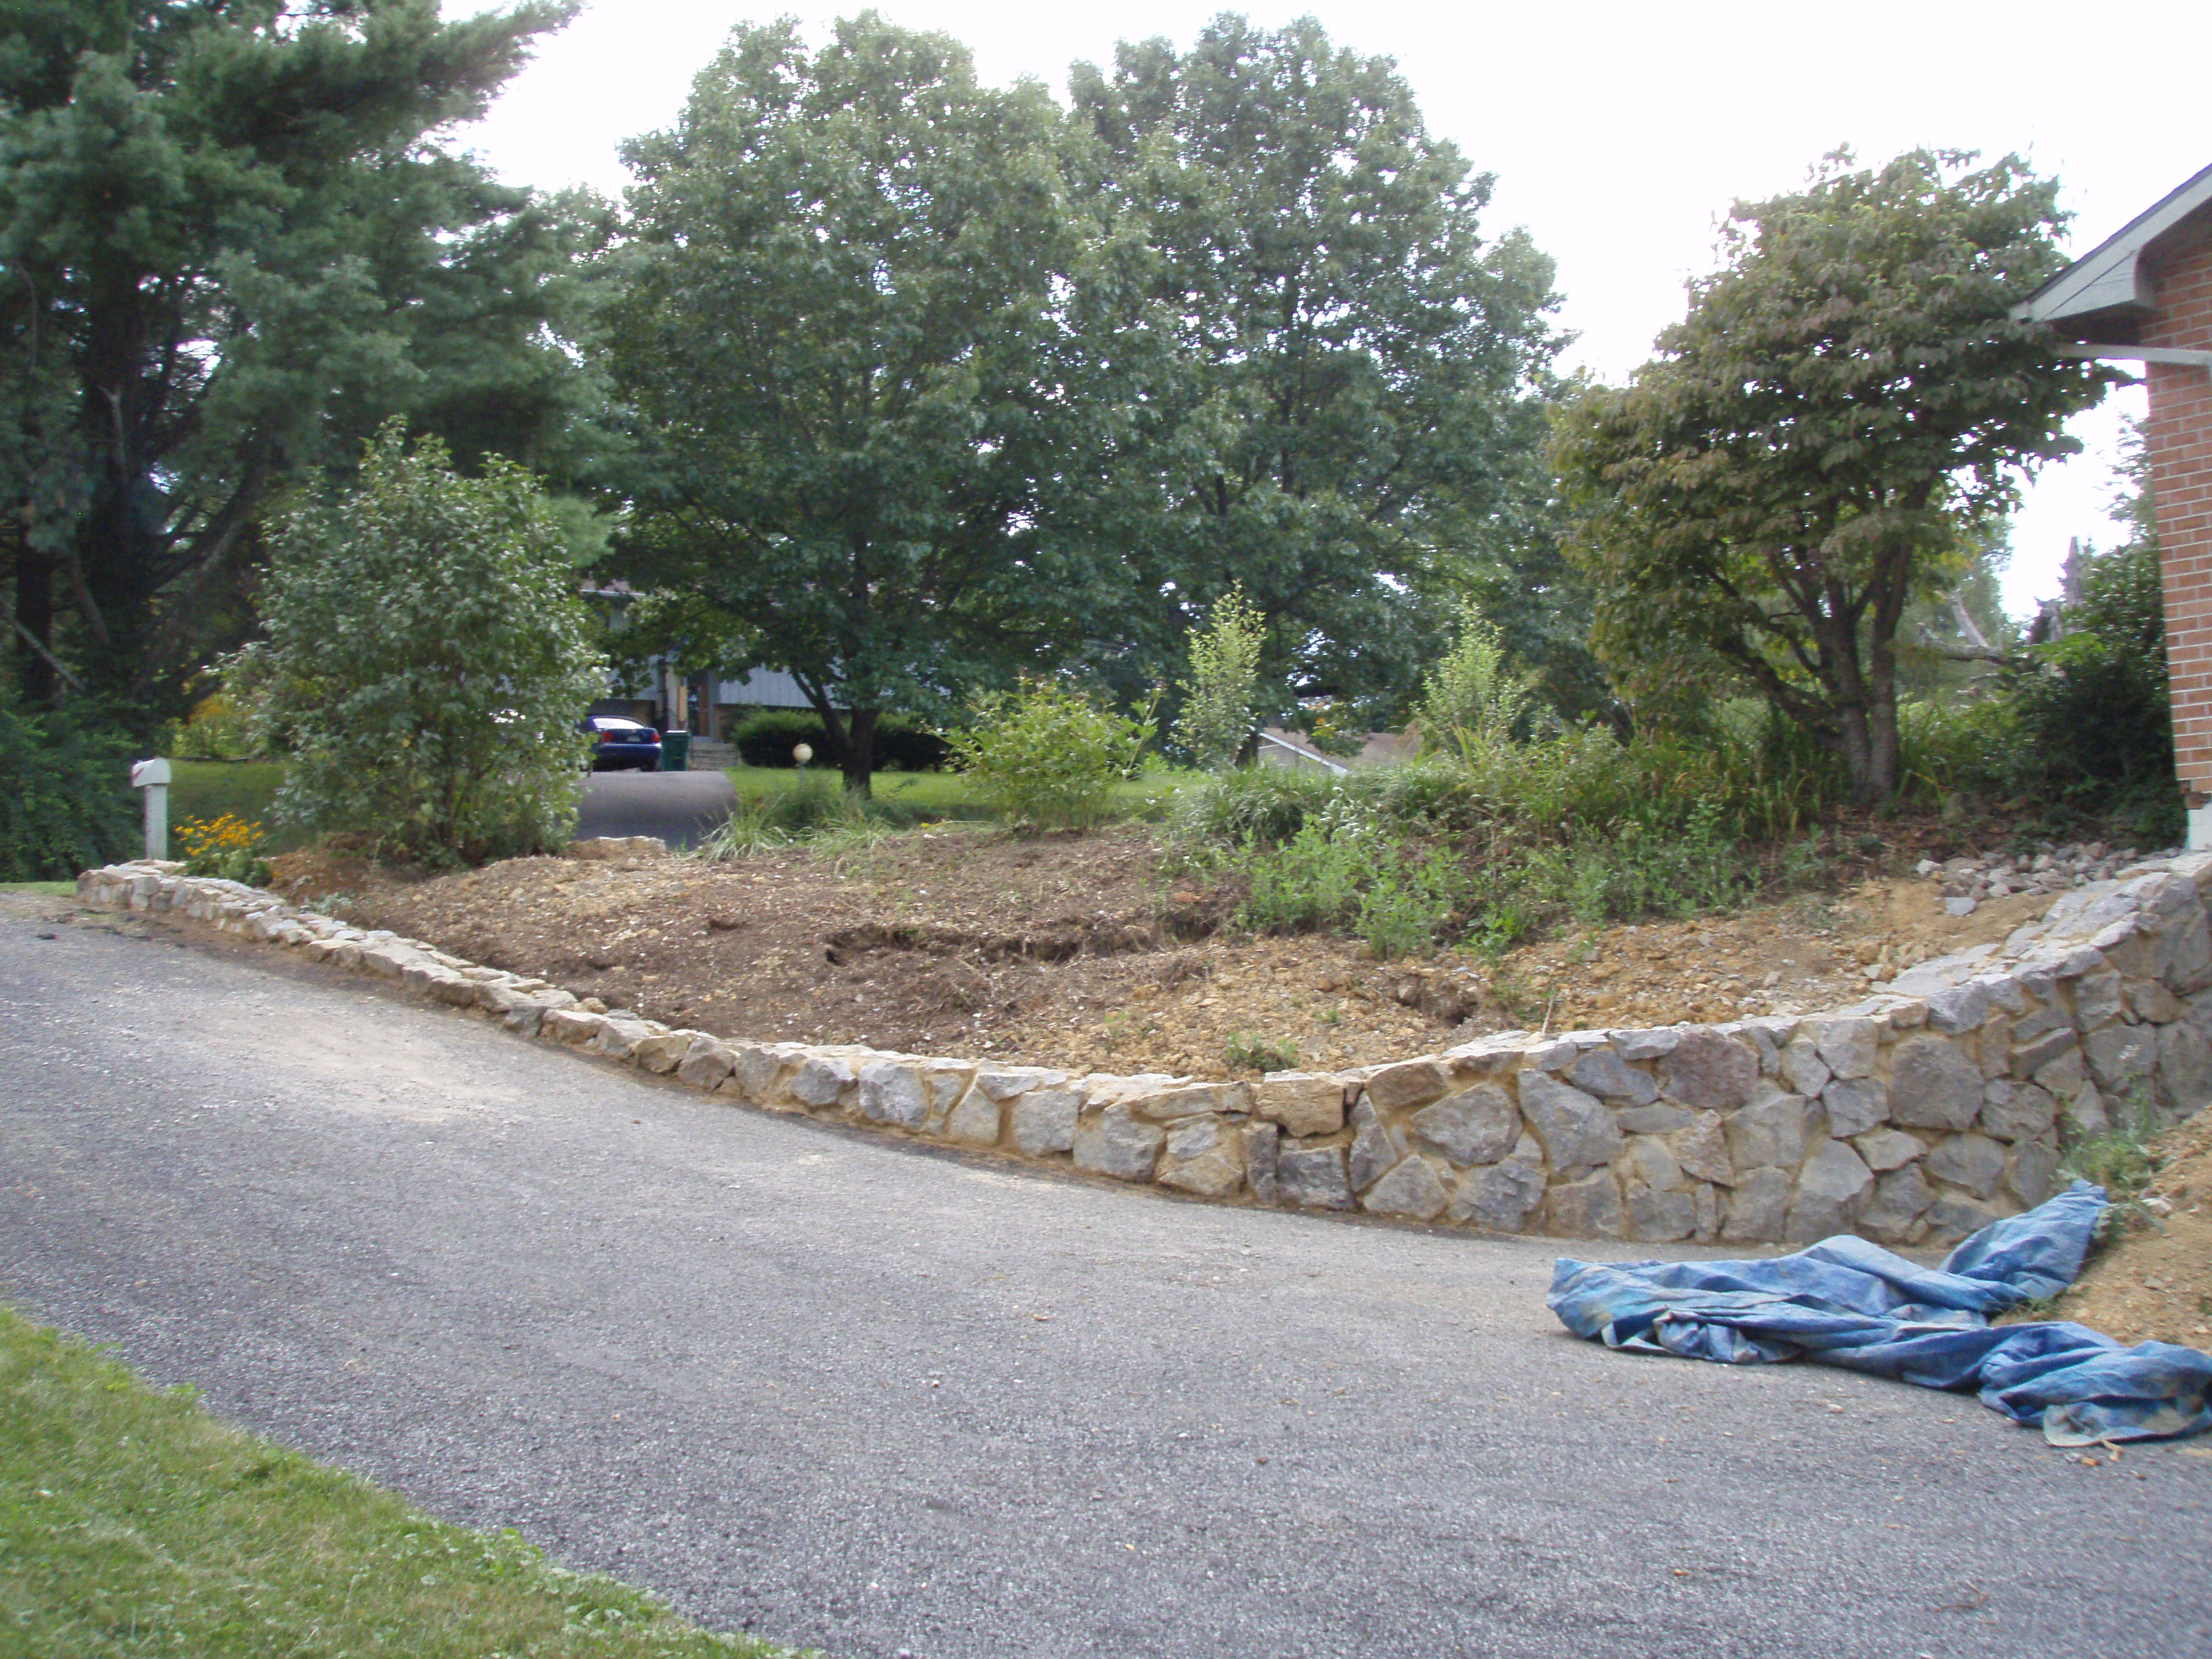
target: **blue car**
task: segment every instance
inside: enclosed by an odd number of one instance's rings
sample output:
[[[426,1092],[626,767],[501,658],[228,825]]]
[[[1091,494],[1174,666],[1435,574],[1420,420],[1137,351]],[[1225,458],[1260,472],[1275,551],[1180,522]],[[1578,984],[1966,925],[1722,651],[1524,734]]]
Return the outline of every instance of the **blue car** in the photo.
[[[581,722],[581,728],[593,738],[590,764],[592,771],[626,769],[658,770],[661,758],[660,734],[653,728],[623,717],[593,715]]]

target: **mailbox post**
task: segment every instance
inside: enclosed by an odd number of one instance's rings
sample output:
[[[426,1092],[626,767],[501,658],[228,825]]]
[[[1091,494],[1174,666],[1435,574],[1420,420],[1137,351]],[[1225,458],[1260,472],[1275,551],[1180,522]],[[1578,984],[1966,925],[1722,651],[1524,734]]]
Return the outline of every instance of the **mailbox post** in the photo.
[[[166,860],[167,856],[167,794],[173,775],[170,763],[162,757],[133,763],[131,775],[132,786],[144,791],[143,814],[145,855],[149,860]]]

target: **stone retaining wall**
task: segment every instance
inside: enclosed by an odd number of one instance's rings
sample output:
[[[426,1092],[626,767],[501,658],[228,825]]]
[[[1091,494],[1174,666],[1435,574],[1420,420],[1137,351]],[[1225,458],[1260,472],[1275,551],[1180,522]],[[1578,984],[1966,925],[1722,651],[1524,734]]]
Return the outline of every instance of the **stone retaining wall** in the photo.
[[[2212,935],[2203,891],[2212,884],[2210,853],[2157,860],[2069,892],[2005,941],[1915,967],[1859,1005],[1829,1014],[1647,1030],[1500,1034],[1431,1055],[1349,1073],[1272,1073],[1257,1084],[1066,1072],[836,1046],[737,1042],[580,1006],[573,995],[540,981],[471,963],[415,940],[351,927],[233,882],[184,876],[176,865],[136,862],[84,872],[79,895],[100,906],[180,915],[498,1019],[521,1036],[573,1046],[747,1104],[838,1120],[1224,1200],[1375,1213],[1501,1231],[1669,1241],[1801,1242],[1850,1231],[1890,1244],[1946,1243],[2053,1190],[2062,1128],[2097,1133],[2117,1106],[2141,1102],[2173,1121],[2212,1100]]]

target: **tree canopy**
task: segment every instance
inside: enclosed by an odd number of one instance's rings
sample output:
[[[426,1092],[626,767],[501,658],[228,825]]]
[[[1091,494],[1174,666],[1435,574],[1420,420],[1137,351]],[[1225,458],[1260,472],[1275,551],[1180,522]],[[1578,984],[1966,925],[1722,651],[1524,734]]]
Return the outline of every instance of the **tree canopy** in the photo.
[[[885,707],[942,708],[970,684],[1006,678],[1061,604],[1036,565],[1040,483],[1091,411],[1066,395],[1060,372],[1063,295],[1094,249],[1066,196],[1060,112],[1032,82],[1000,92],[978,85],[968,52],[948,38],[899,29],[869,14],[837,24],[830,42],[810,55],[792,22],[741,27],[698,80],[680,123],[625,149],[635,173],[626,246],[611,265],[605,339],[617,382],[644,422],[649,450],[623,542],[624,568],[641,583],[690,589],[722,613],[721,668],[770,664],[792,672],[838,739],[850,784],[866,789],[876,718]]]
[[[1416,679],[1424,596],[1443,597],[1434,627],[1486,558],[1514,557],[1528,538],[1527,502],[1548,496],[1541,451],[1553,360],[1563,340],[1549,326],[1553,265],[1519,230],[1486,240],[1480,228],[1492,181],[1425,128],[1411,90],[1390,62],[1336,46],[1310,18],[1271,31],[1226,13],[1207,24],[1188,54],[1158,39],[1119,48],[1111,73],[1079,64],[1071,82],[1075,114],[1093,140],[1099,191],[1147,235],[1155,322],[1171,346],[1164,362],[1138,357],[1143,415],[1110,487],[1096,492],[1091,530],[1125,556],[1124,602],[1106,611],[1152,676],[1205,611],[1238,585],[1270,622],[1269,672],[1278,695],[1405,695]]]
[[[1562,412],[1553,451],[1577,514],[1570,551],[1597,586],[1595,642],[1632,686],[1747,683],[1841,757],[1861,801],[1887,799],[1899,786],[1896,633],[1914,594],[1953,577],[2036,465],[2076,450],[2063,422],[2101,396],[2112,371],[2056,356],[2045,331],[2008,313],[2060,265],[2055,187],[2012,155],[1982,167],[1971,155],[1916,150],[1873,169],[1831,155],[1802,192],[1735,207],[1721,236],[1723,269],[1693,285],[1687,317],[1659,337],[1659,354],[1625,389],[1589,388]]]
[[[547,326],[562,274],[595,230],[578,204],[536,203],[434,143],[444,128],[479,114],[542,33],[570,16],[574,0],[534,0],[447,24],[434,0],[6,1],[0,5],[0,495],[22,686],[36,700],[50,697],[66,667],[147,732],[173,711],[184,677],[247,624],[240,585],[258,558],[266,505],[322,466],[349,466],[367,434],[396,410],[447,434],[471,461],[491,447],[558,470],[577,465],[589,388]]]

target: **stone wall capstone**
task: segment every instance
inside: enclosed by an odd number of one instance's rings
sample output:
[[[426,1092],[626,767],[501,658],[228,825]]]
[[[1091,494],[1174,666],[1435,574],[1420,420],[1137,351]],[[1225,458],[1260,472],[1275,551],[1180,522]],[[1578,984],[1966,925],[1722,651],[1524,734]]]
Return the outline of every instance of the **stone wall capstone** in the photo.
[[[2212,853],[2151,860],[2067,892],[2010,938],[1911,968],[1855,1006],[1820,1015],[1635,1030],[1500,1033],[1432,1054],[1344,1073],[1279,1072],[1251,1085],[1151,1073],[1125,1076],[905,1054],[855,1046],[744,1042],[588,1008],[544,980],[487,968],[386,931],[357,929],[234,882],[186,876],[178,865],[142,860],[84,872],[77,892],[89,904],[189,919],[338,968],[398,981],[416,995],[727,1098],[1227,1201],[1375,1214],[1486,1231],[1667,1242],[1802,1243],[1847,1231],[1892,1245],[1943,1244],[2043,1200],[2056,1187],[2062,1134],[2103,1133],[2120,1109],[2173,1122],[2212,1102]]]

